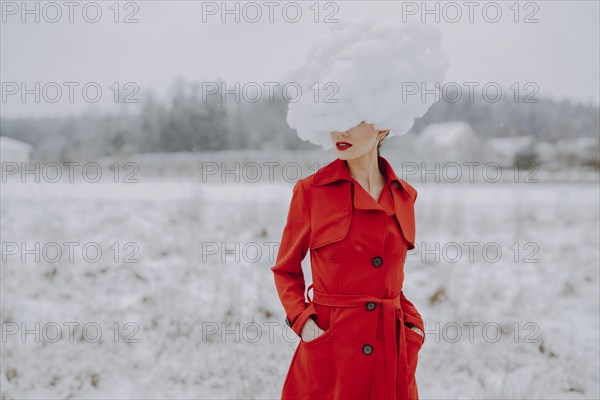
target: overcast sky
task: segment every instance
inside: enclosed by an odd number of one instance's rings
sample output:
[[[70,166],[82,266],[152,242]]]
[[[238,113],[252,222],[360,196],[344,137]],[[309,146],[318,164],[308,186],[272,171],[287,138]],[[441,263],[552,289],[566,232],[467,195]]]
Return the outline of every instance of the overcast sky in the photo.
[[[294,8],[288,8],[288,21],[284,19],[282,9],[285,2],[276,2],[273,24],[268,21],[268,6],[263,2],[256,2],[264,14],[259,23],[251,23],[255,9],[249,8],[243,13],[244,3],[229,2],[228,7],[240,7],[240,22],[236,23],[233,14],[223,23],[218,9],[216,16],[202,10],[206,7],[221,7],[221,2],[181,1],[142,1],[120,3],[119,22],[114,22],[115,12],[112,1],[97,1],[103,14],[97,23],[84,21],[81,5],[74,10],[73,23],[69,23],[69,9],[63,6],[61,20],[52,24],[56,9],[42,7],[43,3],[27,3],[31,10],[38,4],[40,21],[35,21],[36,13],[25,14],[20,2],[2,1],[1,49],[2,115],[7,117],[76,114],[84,110],[100,112],[114,106],[114,85],[117,81],[122,93],[141,100],[150,86],[160,95],[164,95],[177,77],[200,82],[220,78],[229,82],[263,82],[283,80],[286,66],[299,49],[327,28],[323,21],[328,14],[337,19],[369,11],[396,19],[401,24],[403,17],[413,20],[421,18],[421,2],[375,1],[336,2],[337,8],[320,3],[319,21],[314,23],[315,13],[310,8],[313,2],[298,2],[303,14],[298,22],[287,22],[294,17]],[[469,22],[469,9],[462,1],[454,3],[463,15],[456,23],[451,21],[457,9],[440,2],[427,2],[428,7],[439,9],[440,22],[434,21],[435,13],[425,15],[427,22],[438,27],[442,34],[444,47],[450,55],[452,63],[445,82],[496,82],[507,88],[517,82],[522,94],[531,93],[524,85],[533,81],[539,89],[535,96],[600,104],[599,1],[553,1],[521,2],[517,14],[512,1],[498,1],[502,14],[497,22],[490,22],[495,16],[495,8],[487,2],[478,2],[474,10],[473,22]],[[62,98],[54,104],[50,100],[56,92],[48,85],[48,94],[37,103],[31,94],[22,103],[20,93],[10,94],[16,84],[18,92],[23,81],[31,90],[38,81],[42,86],[55,81],[63,89]],[[101,100],[95,104],[83,100],[81,87],[95,81],[102,90]],[[78,82],[73,103],[68,102],[68,87],[64,82]],[[126,82],[135,82],[140,91],[124,88]],[[134,23],[121,22],[128,15],[139,21]],[[85,15],[91,19],[96,13],[92,6]],[[416,16],[408,12],[412,6],[417,7]],[[538,21],[525,24],[525,19]]]

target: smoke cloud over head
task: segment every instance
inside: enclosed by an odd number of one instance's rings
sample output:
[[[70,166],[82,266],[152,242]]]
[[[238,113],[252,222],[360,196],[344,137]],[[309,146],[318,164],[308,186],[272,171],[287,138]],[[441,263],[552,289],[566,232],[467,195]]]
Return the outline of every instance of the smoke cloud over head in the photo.
[[[423,90],[433,91],[436,82],[442,83],[450,64],[449,57],[441,47],[441,34],[437,29],[415,22],[404,23],[377,18],[372,15],[346,19],[331,25],[328,33],[312,43],[297,56],[288,71],[288,82],[298,83],[302,90],[301,96],[289,103],[287,118],[288,125],[297,131],[300,138],[322,146],[326,151],[333,147],[330,137],[330,131],[344,131],[358,125],[363,120],[374,125],[375,129],[390,129],[389,136],[403,135],[409,131],[416,118],[423,116],[435,100],[434,95],[421,96]],[[409,86],[416,94],[404,96]]]

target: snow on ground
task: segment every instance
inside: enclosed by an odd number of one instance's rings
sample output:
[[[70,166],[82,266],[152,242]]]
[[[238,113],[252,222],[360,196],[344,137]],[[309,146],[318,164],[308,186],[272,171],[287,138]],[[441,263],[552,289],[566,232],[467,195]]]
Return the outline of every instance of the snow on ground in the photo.
[[[138,183],[65,184],[3,183],[1,192],[2,274],[1,310],[3,327],[1,398],[278,398],[297,341],[283,322],[285,317],[270,271],[276,251],[270,246],[280,240],[291,194],[291,182],[227,183],[201,183],[194,177],[182,176],[175,180],[145,178]],[[539,183],[492,184],[483,182],[455,184],[411,181],[420,193],[416,203],[418,247],[407,257],[405,293],[421,312],[426,322],[427,340],[420,354],[417,376],[421,399],[563,398],[584,399],[600,397],[599,196],[597,183],[555,183],[541,179]],[[27,250],[39,243],[44,250],[36,263],[35,254],[11,251],[25,241]],[[87,261],[82,254],[83,245],[95,244],[103,252],[100,260],[93,262],[94,246],[88,246]],[[65,242],[77,242],[72,263]],[[60,261],[52,263],[56,247],[63,251]],[[457,246],[464,252],[457,262],[452,262]],[[469,261],[469,242],[479,243]],[[79,323],[70,342],[69,323]],[[474,323],[473,340],[469,340],[468,323]],[[303,264],[310,283],[308,256]],[[54,341],[58,326],[62,330],[61,340]],[[81,327],[87,323],[89,328],[83,339]],[[499,247],[503,255],[491,261]],[[96,341],[96,326],[101,329],[100,340]],[[497,326],[504,332],[496,342]],[[458,326],[463,334],[455,341]],[[41,324],[36,338],[35,323]],[[23,327],[30,332],[21,338]]]

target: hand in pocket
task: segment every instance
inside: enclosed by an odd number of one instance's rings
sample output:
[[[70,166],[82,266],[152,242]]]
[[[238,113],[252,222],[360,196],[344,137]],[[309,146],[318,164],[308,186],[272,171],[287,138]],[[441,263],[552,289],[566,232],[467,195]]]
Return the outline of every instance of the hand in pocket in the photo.
[[[424,333],[421,329],[414,325],[410,323],[406,323],[406,327],[407,327],[413,331],[417,333],[421,336],[424,337]]]
[[[322,335],[325,331],[318,327],[318,326],[312,318],[308,318],[302,329],[301,333],[301,337],[304,342],[309,342],[317,338]]]

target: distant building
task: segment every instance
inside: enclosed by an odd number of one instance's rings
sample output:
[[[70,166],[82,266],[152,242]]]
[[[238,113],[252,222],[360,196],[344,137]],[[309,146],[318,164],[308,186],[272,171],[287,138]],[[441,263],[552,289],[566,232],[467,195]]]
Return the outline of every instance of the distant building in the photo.
[[[489,150],[486,141],[477,134],[469,123],[464,121],[451,121],[442,123],[434,123],[427,126],[418,136],[415,141],[414,145],[422,159],[426,160],[445,161],[475,161],[488,159],[489,155]]]
[[[33,147],[29,144],[4,136],[0,136],[0,162],[4,163],[7,162],[26,162],[30,161],[32,151]]]

